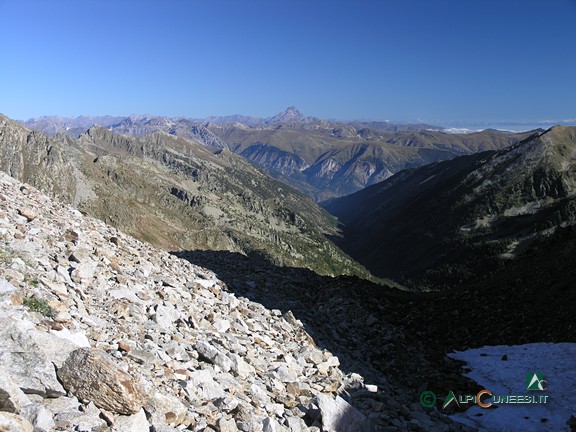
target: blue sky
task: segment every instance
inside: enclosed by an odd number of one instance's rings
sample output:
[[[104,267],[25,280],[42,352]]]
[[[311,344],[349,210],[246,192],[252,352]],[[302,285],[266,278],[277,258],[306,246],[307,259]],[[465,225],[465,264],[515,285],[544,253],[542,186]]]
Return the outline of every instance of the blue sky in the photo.
[[[166,0],[162,1],[138,0],[0,0],[0,112],[18,120],[43,115],[126,115],[136,113],[200,118],[212,115],[241,114],[268,117],[293,104],[307,115],[337,119],[456,121],[462,122],[529,121],[576,118],[576,0],[329,0]]]

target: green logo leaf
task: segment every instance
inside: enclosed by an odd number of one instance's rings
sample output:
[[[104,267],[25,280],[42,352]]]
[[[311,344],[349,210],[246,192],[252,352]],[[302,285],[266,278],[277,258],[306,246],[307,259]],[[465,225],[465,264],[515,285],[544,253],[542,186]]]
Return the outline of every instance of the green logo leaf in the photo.
[[[542,391],[546,390],[546,381],[543,374],[539,373],[526,373],[526,389],[530,391]]]

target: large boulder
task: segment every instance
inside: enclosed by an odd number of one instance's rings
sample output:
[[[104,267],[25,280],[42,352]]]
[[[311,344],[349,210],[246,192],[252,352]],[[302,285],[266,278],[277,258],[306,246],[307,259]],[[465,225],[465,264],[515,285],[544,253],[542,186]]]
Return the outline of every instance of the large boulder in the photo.
[[[57,373],[66,390],[82,400],[94,402],[96,406],[114,413],[130,415],[138,412],[145,402],[145,396],[139,385],[135,381],[132,376],[120,369],[105,352],[93,349],[81,348],[72,352]]]
[[[22,319],[21,315],[12,315],[6,311],[0,310],[0,340],[2,344],[0,351],[0,362],[9,374],[11,379],[24,393],[40,395],[44,397],[56,397],[65,394],[65,390],[57,379],[55,368],[61,364],[69,353],[79,347],[71,342],[52,334],[36,330],[34,324],[30,321]]]

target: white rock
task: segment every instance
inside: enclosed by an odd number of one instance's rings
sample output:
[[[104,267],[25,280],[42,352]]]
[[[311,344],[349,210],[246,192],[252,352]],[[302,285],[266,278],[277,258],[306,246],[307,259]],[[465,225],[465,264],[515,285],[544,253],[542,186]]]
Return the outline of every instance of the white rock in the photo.
[[[252,384],[249,390],[251,394],[252,398],[251,398],[253,403],[254,403],[258,406],[264,406],[270,402],[270,399],[267,393],[259,386],[255,384]]]
[[[119,416],[115,417],[115,422],[113,428],[114,431],[121,432],[149,432],[150,428],[146,415],[143,409],[140,409],[137,413],[127,416]]]
[[[231,370],[233,363],[227,356],[216,348],[205,341],[198,341],[194,346],[198,353],[207,359],[212,363],[219,366],[223,371],[227,372]]]
[[[156,309],[155,321],[159,324],[158,325],[166,329],[170,328],[176,320],[180,318],[180,314],[178,312],[174,307],[174,306],[168,303],[167,305],[158,305]]]
[[[10,376],[4,367],[0,364],[0,411],[14,412],[17,413],[25,406],[31,403],[30,399],[24,393],[12,380]]]
[[[22,417],[18,415],[12,413],[4,412],[0,412],[0,431],[5,432],[34,432],[34,427],[29,421]]]
[[[33,424],[35,430],[39,430],[50,431],[55,427],[55,423],[53,419],[53,413],[49,410],[42,404],[38,403],[33,403],[25,407],[20,411],[20,415],[25,418]]]
[[[231,324],[230,325],[230,321],[221,319],[217,320],[215,320],[213,324],[214,327],[218,332],[223,333],[227,332],[230,328]]]
[[[85,347],[90,348],[90,343],[84,332],[71,333],[66,327],[61,330],[52,330],[51,333],[61,338],[69,341],[73,343],[79,347]]]
[[[15,291],[17,290],[14,286],[4,279],[0,279],[0,296],[3,295],[10,294]]]
[[[336,430],[339,432],[358,432],[366,430],[369,426],[368,419],[359,411],[339,396],[334,399],[322,393],[317,393],[316,397],[321,414],[323,430]]]

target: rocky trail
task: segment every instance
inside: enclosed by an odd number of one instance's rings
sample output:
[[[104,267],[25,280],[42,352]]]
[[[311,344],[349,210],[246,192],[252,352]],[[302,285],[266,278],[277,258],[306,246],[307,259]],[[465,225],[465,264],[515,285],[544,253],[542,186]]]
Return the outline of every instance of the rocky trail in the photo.
[[[421,349],[410,345],[399,328],[375,321],[367,311],[358,310],[358,317],[346,318],[351,298],[338,294],[347,290],[346,280],[335,280],[334,291],[312,288],[316,276],[300,280],[300,289],[279,288],[277,294],[286,293],[286,299],[275,307],[264,297],[255,302],[261,281],[245,282],[246,292],[237,294],[213,272],[134,239],[66,205],[53,201],[33,188],[1,174],[0,187],[0,429],[8,431],[174,431],[179,430],[256,431],[468,430],[434,410],[425,411],[417,402],[409,380],[399,387],[397,376],[389,379],[373,366],[378,351],[389,370],[404,360],[395,354],[406,350],[406,357],[423,358]],[[382,335],[389,335],[390,353],[379,345],[363,351],[364,335],[353,345],[354,334],[362,335],[364,326],[380,345]],[[246,274],[242,259],[229,262],[229,271]],[[262,280],[270,270],[264,267],[252,269]],[[312,309],[300,306],[309,298]]]

